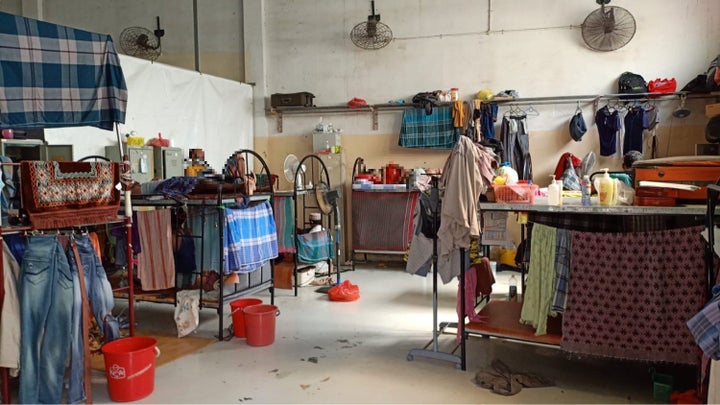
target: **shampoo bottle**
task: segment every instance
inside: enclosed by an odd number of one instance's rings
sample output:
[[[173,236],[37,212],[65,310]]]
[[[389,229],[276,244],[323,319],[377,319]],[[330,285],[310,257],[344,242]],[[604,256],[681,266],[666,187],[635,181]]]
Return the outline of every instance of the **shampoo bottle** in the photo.
[[[598,192],[600,205],[607,206],[611,206],[614,199],[614,183],[613,179],[609,175],[607,167],[606,169],[601,169],[605,171],[605,172],[600,179],[599,182]]]

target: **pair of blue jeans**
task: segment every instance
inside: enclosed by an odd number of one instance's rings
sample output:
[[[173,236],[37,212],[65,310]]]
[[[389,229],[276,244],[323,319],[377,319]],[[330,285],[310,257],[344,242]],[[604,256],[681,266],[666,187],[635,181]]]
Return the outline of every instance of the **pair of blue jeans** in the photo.
[[[77,247],[78,253],[82,267],[87,296],[97,324],[107,343],[120,337],[119,324],[112,314],[114,303],[113,293],[104,268],[87,234],[71,235],[67,253],[67,257],[73,277],[73,287],[75,292],[73,304],[72,329],[72,355],[68,393],[68,403],[77,403],[86,400],[83,389],[84,371],[84,352],[82,328],[82,300],[77,262],[72,246],[74,242]]]
[[[19,403],[57,403],[61,402],[65,366],[70,353],[73,298],[73,278],[65,253],[57,235],[32,235],[28,237],[27,247],[24,253],[18,286],[21,312],[21,325],[22,335],[20,360]]]

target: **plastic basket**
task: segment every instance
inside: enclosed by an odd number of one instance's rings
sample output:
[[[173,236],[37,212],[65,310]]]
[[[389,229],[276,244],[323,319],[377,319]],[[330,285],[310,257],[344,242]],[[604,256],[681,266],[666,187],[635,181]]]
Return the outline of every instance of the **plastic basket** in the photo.
[[[539,187],[535,184],[515,184],[513,185],[493,185],[493,189],[496,202],[502,203],[533,204]]]

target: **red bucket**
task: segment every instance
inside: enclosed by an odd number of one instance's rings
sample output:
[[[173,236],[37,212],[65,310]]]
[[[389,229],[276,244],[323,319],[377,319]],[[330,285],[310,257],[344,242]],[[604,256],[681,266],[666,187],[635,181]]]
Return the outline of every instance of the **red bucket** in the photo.
[[[151,394],[154,388],[155,360],[159,353],[157,346],[157,340],[151,337],[127,337],[110,342],[102,346],[110,399],[117,402],[135,401],[146,397]]]
[[[235,337],[244,338],[246,337],[246,323],[243,308],[264,303],[261,299],[253,298],[245,298],[232,301],[230,304],[234,335]]]
[[[262,304],[249,306],[244,308],[247,343],[252,346],[264,346],[272,344],[275,338],[275,325],[276,317],[279,313],[278,308],[273,305]]]

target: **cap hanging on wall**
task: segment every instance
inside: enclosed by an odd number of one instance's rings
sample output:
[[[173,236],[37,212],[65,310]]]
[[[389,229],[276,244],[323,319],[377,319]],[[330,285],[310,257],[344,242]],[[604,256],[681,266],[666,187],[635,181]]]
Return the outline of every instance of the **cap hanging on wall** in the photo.
[[[582,137],[587,131],[587,126],[583,116],[582,111],[579,106],[571,119],[569,125],[569,131],[572,139],[576,141],[580,141]]]

